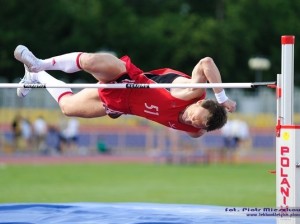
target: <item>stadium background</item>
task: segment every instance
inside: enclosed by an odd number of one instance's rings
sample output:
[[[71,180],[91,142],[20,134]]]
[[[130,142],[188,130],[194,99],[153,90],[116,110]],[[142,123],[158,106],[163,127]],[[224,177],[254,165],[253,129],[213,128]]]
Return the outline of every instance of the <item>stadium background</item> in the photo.
[[[110,156],[124,157],[133,156],[140,159],[140,163],[154,162],[154,172],[149,181],[140,182],[141,178],[147,175],[143,165],[135,167],[126,174],[125,167],[113,164],[108,168],[102,164],[103,160],[93,160],[99,168],[91,170],[87,160],[80,167],[66,166],[48,166],[50,156],[41,155],[33,148],[14,151],[12,145],[11,122],[17,113],[31,120],[42,114],[49,125],[59,125],[62,115],[54,101],[45,90],[35,89],[26,99],[17,99],[14,89],[0,89],[0,179],[1,193],[0,220],[6,217],[6,221],[29,220],[22,209],[34,207],[29,218],[39,217],[31,214],[39,214],[36,204],[21,207],[24,202],[29,202],[58,200],[63,202],[94,201],[100,202],[115,201],[137,201],[135,194],[145,189],[142,202],[187,203],[223,205],[275,206],[275,178],[268,173],[268,169],[274,168],[275,150],[275,123],[276,106],[274,90],[261,88],[253,90],[227,90],[228,95],[238,103],[237,112],[229,116],[231,120],[237,118],[246,122],[250,130],[250,138],[240,149],[236,163],[245,165],[227,164],[220,164],[218,155],[223,143],[220,131],[212,132],[199,139],[187,139],[185,135],[180,135],[174,140],[168,129],[133,116],[124,116],[116,120],[108,119],[80,119],[80,127],[79,146],[75,152],[76,158],[98,158],[103,156],[98,149],[99,138],[112,150]],[[119,56],[130,55],[135,63],[145,70],[166,66],[189,73],[200,58],[207,56],[213,57],[221,72],[224,82],[274,81],[277,73],[281,71],[280,36],[285,35],[296,35],[295,56],[295,86],[299,87],[300,82],[298,57],[300,49],[297,39],[300,35],[300,25],[299,21],[300,1],[296,0],[285,1],[277,0],[179,0],[167,1],[153,0],[149,1],[131,0],[100,0],[78,1],[63,0],[49,1],[2,0],[0,10],[0,81],[17,83],[23,75],[23,66],[13,58],[13,51],[18,44],[26,45],[41,58],[45,58],[63,53],[77,51],[110,51]],[[48,204],[41,208],[43,215],[50,215],[48,222],[57,218],[61,222],[68,219],[73,223],[84,223],[82,213],[86,219],[93,206],[85,204],[79,210],[79,219],[76,212],[70,212],[71,217],[66,216],[63,209],[69,207],[61,204],[56,207]],[[95,81],[82,72],[70,75],[59,72],[50,72],[55,76],[69,83],[90,83]],[[195,214],[187,223],[199,216],[199,207],[195,212],[190,206],[186,211],[178,205],[166,205],[171,211],[163,216],[143,215],[148,221],[156,217],[172,222],[180,219],[173,219],[168,214],[181,210]],[[253,70],[248,67],[248,60],[254,57],[265,57],[272,63],[268,70]],[[174,148],[178,149],[179,166],[156,166],[156,162],[161,159],[166,163],[170,152]],[[124,214],[130,206],[122,206],[119,210],[110,210],[106,221],[101,217],[102,223],[119,222],[117,214]],[[224,207],[212,208],[205,206],[204,210],[213,212],[204,223],[217,220],[220,211],[224,223]],[[295,123],[300,124],[299,89],[295,88]],[[231,215],[230,223],[259,223],[258,219],[240,220]],[[148,206],[166,211],[164,206],[139,204],[139,212],[148,210]],[[211,166],[203,166],[202,162],[207,162],[206,152],[209,152]],[[71,157],[55,156],[54,159],[65,158],[61,163],[67,164]],[[104,185],[101,178],[113,178],[110,185]],[[180,162],[185,163],[198,162],[197,166],[181,166]],[[142,175],[133,177],[129,174],[142,170]],[[165,173],[164,169],[176,169],[171,178],[170,172]],[[44,199],[46,186],[51,193]],[[12,206],[5,204],[11,202],[20,203]],[[59,214],[44,208],[53,208]],[[244,163],[255,162],[253,167]],[[186,159],[180,160],[186,155],[193,160]],[[193,173],[183,173],[187,170],[193,170]],[[158,176],[166,182],[157,181]],[[49,146],[53,143],[50,135]]]

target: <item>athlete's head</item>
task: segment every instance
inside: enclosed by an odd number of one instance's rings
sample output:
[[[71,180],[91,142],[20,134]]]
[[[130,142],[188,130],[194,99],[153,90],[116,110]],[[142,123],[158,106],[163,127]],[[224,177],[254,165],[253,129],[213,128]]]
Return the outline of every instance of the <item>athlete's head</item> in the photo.
[[[216,101],[214,100],[203,100],[201,104],[201,106],[209,111],[209,116],[207,117],[206,128],[207,131],[210,131],[222,128],[226,123],[227,121],[227,112],[225,108]]]
[[[224,126],[227,121],[227,112],[225,108],[216,101],[212,100],[201,100],[191,105],[186,109],[182,115],[182,119],[184,123],[192,126],[198,128],[205,129],[206,131],[210,131],[214,130],[219,129]]]

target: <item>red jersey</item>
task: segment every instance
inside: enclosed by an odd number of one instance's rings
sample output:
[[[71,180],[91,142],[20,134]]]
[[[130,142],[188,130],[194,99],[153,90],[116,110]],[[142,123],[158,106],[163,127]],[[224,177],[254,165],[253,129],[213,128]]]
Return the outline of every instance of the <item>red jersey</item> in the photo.
[[[107,114],[113,116],[117,117],[123,114],[130,114],[146,118],[171,128],[188,132],[197,132],[201,130],[190,125],[183,124],[179,122],[179,116],[181,112],[183,112],[186,107],[193,103],[205,98],[205,93],[197,99],[188,100],[184,100],[176,98],[171,95],[170,91],[164,88],[156,88],[150,89],[146,88],[128,89],[98,89],[100,99],[104,104]],[[190,78],[189,76],[181,72],[167,68],[160,69],[152,71],[146,73],[141,70],[131,63],[130,59],[127,55],[120,59],[126,62],[127,74],[122,74],[117,80],[109,83],[146,83],[144,84],[157,83],[148,76],[159,75],[159,76],[173,74]]]

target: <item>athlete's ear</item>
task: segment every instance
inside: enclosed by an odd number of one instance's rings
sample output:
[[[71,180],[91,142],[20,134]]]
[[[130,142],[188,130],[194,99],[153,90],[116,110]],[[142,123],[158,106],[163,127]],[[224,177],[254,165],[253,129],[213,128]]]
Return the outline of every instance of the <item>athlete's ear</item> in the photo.
[[[203,99],[198,101],[195,103],[200,105],[205,101]]]

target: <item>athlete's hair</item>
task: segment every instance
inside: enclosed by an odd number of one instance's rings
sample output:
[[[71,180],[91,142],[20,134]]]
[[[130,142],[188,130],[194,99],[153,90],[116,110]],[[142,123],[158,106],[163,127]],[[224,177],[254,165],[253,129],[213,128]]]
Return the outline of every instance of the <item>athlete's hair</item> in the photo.
[[[206,124],[207,124],[207,128],[206,129],[208,132],[211,131],[222,128],[226,123],[227,121],[227,112],[224,106],[220,105],[217,101],[208,99],[209,100],[204,100],[201,106],[209,111],[210,115]]]

